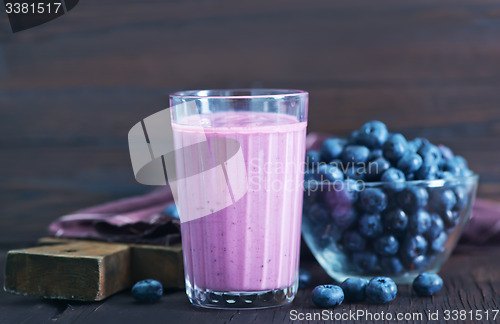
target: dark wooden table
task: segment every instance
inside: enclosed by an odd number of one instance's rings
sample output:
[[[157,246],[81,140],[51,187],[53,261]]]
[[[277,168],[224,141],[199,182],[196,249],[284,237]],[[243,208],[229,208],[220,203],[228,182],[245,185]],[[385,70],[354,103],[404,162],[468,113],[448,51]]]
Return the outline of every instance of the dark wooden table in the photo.
[[[70,13],[43,26],[15,34],[10,32],[5,14],[0,11],[0,270],[7,250],[34,245],[50,221],[68,212],[112,199],[144,192],[150,189],[134,182],[127,146],[127,131],[139,120],[168,106],[168,94],[179,89],[254,87],[301,88],[310,92],[309,130],[330,132],[343,135],[370,119],[384,120],[394,132],[402,132],[409,137],[424,136],[434,142],[446,144],[469,160],[471,168],[481,175],[478,196],[500,201],[500,2],[492,0],[403,1],[399,0],[319,1],[237,1],[83,0]],[[15,296],[0,292],[0,323],[42,323],[46,322],[107,323],[163,322],[174,323],[205,322],[289,322],[291,310],[313,312],[309,290],[304,290],[290,307],[263,311],[208,311],[190,307],[183,292],[167,293],[159,304],[148,306],[135,304],[126,292],[99,303],[76,303]],[[400,297],[388,306],[342,305],[336,312],[362,309],[405,313],[450,310],[490,310],[499,308],[500,276],[498,271],[500,247],[469,247],[461,246],[444,267],[445,290],[434,298],[415,298],[407,287],[400,287]],[[330,281],[315,261],[305,258],[302,264],[314,271],[316,284]]]

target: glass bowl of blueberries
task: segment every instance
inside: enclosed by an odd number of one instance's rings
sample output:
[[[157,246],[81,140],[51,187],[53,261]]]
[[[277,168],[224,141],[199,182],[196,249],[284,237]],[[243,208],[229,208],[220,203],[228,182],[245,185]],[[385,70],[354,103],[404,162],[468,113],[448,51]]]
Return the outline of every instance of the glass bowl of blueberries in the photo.
[[[317,150],[309,150],[306,155],[302,233],[305,241],[318,262],[334,280],[341,282],[350,277],[371,278],[375,276],[389,276],[397,283],[410,283],[422,272],[438,272],[454,248],[470,215],[479,177],[469,169],[466,161],[463,157],[456,155],[446,146],[433,144],[423,138],[408,140],[401,134],[389,132],[385,124],[379,121],[369,121],[358,130],[351,133],[348,139],[336,138],[325,138]]]

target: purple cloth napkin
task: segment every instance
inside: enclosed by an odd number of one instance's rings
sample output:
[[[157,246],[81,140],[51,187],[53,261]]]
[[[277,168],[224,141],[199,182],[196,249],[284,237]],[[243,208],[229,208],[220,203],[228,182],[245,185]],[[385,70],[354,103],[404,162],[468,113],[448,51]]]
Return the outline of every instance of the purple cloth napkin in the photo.
[[[178,219],[164,214],[163,210],[173,202],[172,192],[166,186],[154,190],[144,195],[122,199],[77,211],[71,214],[60,217],[49,226],[49,235],[57,237],[88,239],[117,242],[169,245],[180,242],[180,223]]]
[[[180,223],[178,219],[161,213],[166,207],[174,201],[169,188],[165,186],[156,189],[145,195],[127,198],[81,210],[59,218],[50,225],[48,234],[58,237],[89,239],[118,242],[154,244],[173,244],[180,241]],[[473,207],[471,218],[464,231],[461,242],[472,244],[500,244],[500,204],[483,200],[477,199]],[[318,149],[321,142],[327,135],[323,134],[312,133],[307,136],[307,149]]]

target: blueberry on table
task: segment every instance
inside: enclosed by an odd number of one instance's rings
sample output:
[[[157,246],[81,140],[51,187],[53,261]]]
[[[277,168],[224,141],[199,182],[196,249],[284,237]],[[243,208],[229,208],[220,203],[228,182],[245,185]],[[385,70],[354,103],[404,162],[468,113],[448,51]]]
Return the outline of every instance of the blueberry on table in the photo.
[[[371,121],[366,123],[362,126],[358,132],[357,137],[357,143],[361,144],[371,149],[380,148],[384,142],[385,142],[389,135],[389,133],[385,124],[379,121]]]
[[[405,231],[407,227],[408,222],[408,218],[405,212],[401,208],[397,208],[386,212],[383,215],[383,224],[386,232],[394,235],[398,235]]]
[[[402,272],[403,270],[403,266],[399,258],[397,257],[392,256],[390,257],[382,257],[379,259],[379,263],[381,268],[384,273],[392,275],[398,274]]]
[[[421,156],[415,153],[410,152],[406,152],[397,163],[397,168],[404,172],[406,176],[407,175],[411,174],[419,170],[419,169],[422,165],[423,162]]]
[[[397,286],[391,278],[385,277],[375,277],[369,281],[366,287],[366,297],[373,303],[378,304],[382,304],[387,303],[395,299],[397,292]]]
[[[337,167],[332,165],[326,164],[320,164],[318,168],[318,180],[321,181],[332,181],[332,182],[345,180],[344,179],[344,175],[342,171]]]
[[[333,307],[342,303],[344,299],[344,295],[343,290],[339,286],[333,285],[319,285],[314,288],[312,292],[312,300],[314,304],[318,307],[322,308],[326,308]]]
[[[420,296],[431,296],[435,294],[441,290],[443,286],[443,281],[441,277],[437,274],[424,272],[419,275],[414,279],[413,284],[413,288],[416,293]]]
[[[405,138],[402,134],[392,134],[383,145],[383,153],[384,157],[393,163],[395,163],[401,159],[404,154],[407,150],[408,144]]]
[[[147,279],[137,282],[132,288],[132,294],[133,298],[140,302],[146,302],[150,303],[157,302],[161,297],[163,293],[163,286],[159,281],[151,279]]]
[[[314,150],[311,150],[306,153],[306,167],[309,168],[315,168],[315,167],[320,161],[320,154],[318,151]]]
[[[450,189],[444,190],[439,189],[435,189],[430,191],[429,196],[429,204],[432,209],[439,212],[443,212],[447,210],[451,210],[455,206],[456,202],[456,197],[454,192]]]
[[[428,201],[429,194],[425,188],[416,186],[409,186],[403,190],[399,193],[397,198],[400,205],[404,211],[411,214],[416,212],[417,210],[426,206]]]
[[[377,188],[367,188],[359,193],[358,203],[360,207],[365,211],[369,213],[377,213],[382,211],[386,208],[387,204],[387,198],[385,193],[381,189]]]
[[[383,227],[380,215],[378,214],[365,214],[359,219],[358,223],[358,227],[359,231],[364,237],[369,238],[375,238],[379,236],[383,233]]]
[[[384,172],[381,177],[381,181],[384,182],[394,183],[399,182],[404,182],[406,179],[404,174],[401,170],[394,168],[391,167]]]
[[[342,281],[341,287],[344,292],[344,297],[346,301],[351,302],[359,302],[365,300],[366,296],[365,289],[369,281],[367,279],[359,278],[347,278],[343,283]]]
[[[356,145],[349,145],[344,148],[344,149],[342,153],[342,160],[345,165],[350,166],[354,164],[356,164],[365,163],[367,160],[370,152],[368,148],[366,146]]]
[[[393,236],[391,235],[385,235],[375,240],[374,245],[374,249],[376,253],[382,256],[389,256],[394,255],[398,252],[399,248],[399,243],[397,239]]]
[[[179,214],[178,209],[175,204],[169,204],[171,205],[167,206],[163,212],[165,215],[173,217],[179,219]]]
[[[299,288],[306,288],[309,286],[312,277],[310,272],[306,269],[304,268],[300,268],[299,271]]]
[[[439,214],[434,213],[430,215],[431,220],[429,228],[428,228],[424,234],[425,238],[430,242],[437,238],[443,232],[444,228],[444,224]]]
[[[374,271],[378,264],[378,258],[376,254],[368,251],[363,251],[359,252],[356,252],[351,255],[351,260],[356,270],[360,273],[366,274]]]
[[[325,162],[330,162],[331,160],[339,158],[346,144],[346,140],[339,138],[329,138],[324,140],[322,144],[320,153],[321,159]]]
[[[420,209],[409,217],[408,227],[411,234],[415,235],[422,234],[428,231],[431,225],[431,217],[425,210],[421,209]]]
[[[366,242],[365,238],[358,232],[354,230],[349,230],[344,233],[342,240],[342,244],[345,250],[352,251],[352,252],[361,251],[365,250]]]
[[[388,161],[382,157],[381,157],[369,162],[368,163],[366,173],[366,180],[371,181],[379,181],[383,173],[390,168],[391,165],[389,161]]]

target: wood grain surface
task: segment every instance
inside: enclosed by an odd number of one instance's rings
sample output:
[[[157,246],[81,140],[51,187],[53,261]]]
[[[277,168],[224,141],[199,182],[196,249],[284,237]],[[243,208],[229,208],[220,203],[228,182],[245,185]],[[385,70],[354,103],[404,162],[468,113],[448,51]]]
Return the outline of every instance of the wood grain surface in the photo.
[[[492,0],[348,1],[316,0],[236,1],[194,0],[190,1],[156,0],[82,0],[69,14],[37,28],[14,34],[10,32],[5,14],[0,9],[0,250],[33,246],[51,221],[59,216],[95,203],[144,192],[151,189],[134,182],[127,145],[127,132],[139,120],[168,106],[168,93],[183,89],[253,87],[301,88],[310,92],[309,131],[320,131],[343,135],[370,119],[383,120],[394,132],[401,132],[409,137],[424,136],[434,142],[446,144],[469,160],[470,167],[481,175],[478,196],[500,201],[500,2]],[[200,314],[217,322],[288,321],[285,308],[274,312],[225,312],[189,311],[183,294],[168,295],[160,304],[138,310],[127,294],[115,296],[107,303],[86,305],[45,302],[37,299],[9,296],[2,292],[0,296],[0,320],[9,313],[6,323],[101,320],[116,318],[141,319],[147,311],[171,323],[196,321]],[[430,300],[409,298],[408,290],[391,308],[412,309],[478,307],[483,304],[498,308],[498,277],[493,277],[499,249],[493,248],[453,256],[446,266],[446,292]],[[293,307],[308,307],[308,292],[303,292]]]

